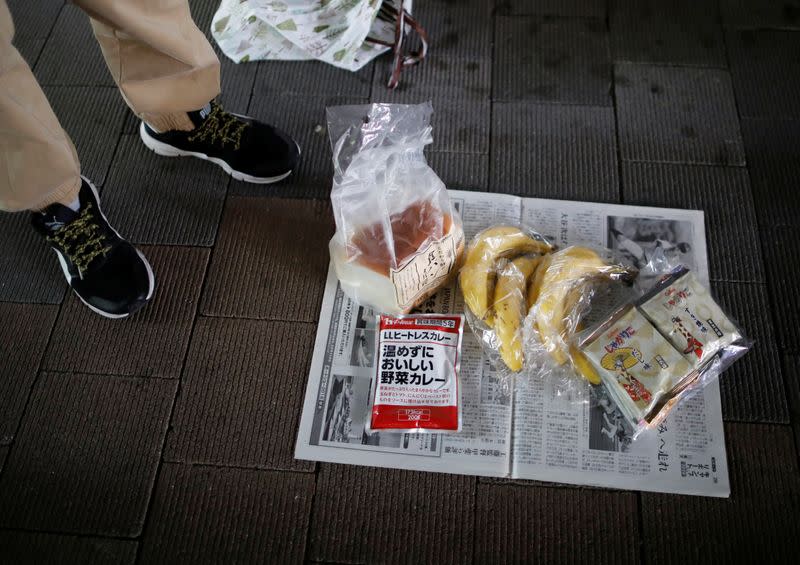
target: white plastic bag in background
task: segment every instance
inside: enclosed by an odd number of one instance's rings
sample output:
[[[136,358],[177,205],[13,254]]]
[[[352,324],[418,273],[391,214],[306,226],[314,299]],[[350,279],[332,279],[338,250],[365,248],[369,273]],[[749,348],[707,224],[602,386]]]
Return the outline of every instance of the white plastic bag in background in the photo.
[[[451,204],[445,185],[427,164],[423,152],[424,147],[432,142],[430,119],[433,111],[430,103],[415,105],[378,104],[327,108],[328,128],[333,150],[334,178],[331,197],[337,230],[330,243],[330,254],[343,291],[355,301],[381,313],[396,314],[409,312],[447,282],[457,270],[465,246],[461,218]]]
[[[303,60],[316,59],[350,71],[357,71],[377,56],[389,50],[395,39],[395,22],[387,18],[378,17],[385,2],[398,10],[401,6],[411,14],[412,0],[222,0],[212,22],[211,32],[224,54],[238,63],[257,60]]]

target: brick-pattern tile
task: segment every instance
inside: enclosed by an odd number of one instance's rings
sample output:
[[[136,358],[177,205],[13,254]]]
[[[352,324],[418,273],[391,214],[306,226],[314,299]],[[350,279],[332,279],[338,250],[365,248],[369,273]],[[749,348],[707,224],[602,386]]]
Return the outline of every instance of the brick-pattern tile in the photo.
[[[325,97],[339,96],[357,98],[369,98],[372,86],[373,68],[372,63],[354,73],[319,61],[266,61],[258,65],[255,87],[260,97],[282,97],[287,95]]]
[[[153,506],[144,538],[140,562],[146,563],[302,563],[311,504],[314,493],[313,475],[252,470],[175,465],[164,463],[154,495]]]
[[[14,214],[0,213],[0,289],[0,301],[58,304],[63,300],[67,286],[56,256],[38,233],[32,228],[29,214],[23,212]]]
[[[610,20],[612,47],[615,60],[648,63],[662,63],[720,67],[726,67],[725,45],[716,10],[706,2],[698,2],[691,0],[674,0],[667,2],[656,0],[616,0],[613,4]]]
[[[275,185],[264,186],[235,181],[231,182],[229,193],[237,196],[328,198],[331,190],[333,172],[331,147],[327,130],[326,108],[332,106],[366,104],[368,99],[345,97],[285,96],[275,97],[274,93],[262,91],[256,86],[250,110],[250,114],[259,119],[272,124],[291,135],[299,144],[302,152],[298,169],[287,179]]]
[[[100,317],[91,311],[72,294],[64,304],[46,355],[44,367],[50,370],[175,378],[179,376],[187,348],[209,254],[205,249],[182,247],[142,247],[142,251],[152,265],[156,279],[156,291],[150,304],[129,319],[115,320]]]
[[[776,227],[760,233],[771,303],[775,321],[776,338],[780,347],[793,353],[800,353],[800,297],[797,292],[798,268],[800,264],[800,228],[788,227]]]
[[[796,539],[799,532],[796,514],[800,499],[800,480],[791,429],[787,426],[744,424],[726,424],[726,429],[731,485],[731,499],[713,499],[665,494],[642,494],[643,556],[646,563],[715,562],[760,562],[768,554],[770,562],[779,563],[795,562],[795,549],[785,540]]]
[[[482,57],[490,57],[492,49],[492,26],[488,24],[491,20],[492,3],[484,0],[461,0],[457,2],[450,0],[427,0],[414,5],[413,16],[428,34],[430,45],[430,56],[445,59],[452,57],[463,58]],[[416,44],[411,44],[412,49],[418,48]],[[391,58],[388,53],[384,58]]]
[[[29,406],[0,482],[0,527],[10,527],[76,533],[134,537],[141,532],[177,384],[166,380],[56,373],[43,373],[36,385]]]
[[[57,0],[6,0],[15,27],[14,42],[22,40],[46,40],[63,6],[64,2]]]
[[[769,228],[776,225],[790,225],[800,228],[800,200],[797,196],[797,180],[800,176],[800,121],[768,119],[742,119],[742,129],[756,210],[760,228]]]
[[[458,189],[484,191],[488,189],[489,162],[489,155],[480,155],[432,151],[425,154],[428,164],[436,173],[449,189]]]
[[[69,564],[126,565],[133,565],[136,557],[137,542],[95,537],[80,537],[68,535],[15,531],[0,531],[0,560],[6,563],[18,565],[34,565],[57,562],[63,565]]]
[[[58,312],[58,307],[54,306],[0,303],[0,379],[0,444],[6,444],[12,441],[38,371],[39,366]]]
[[[622,158],[626,160],[673,162],[700,164],[744,165],[744,153],[729,73],[721,70],[654,66],[623,63],[616,66],[615,86]]]
[[[229,197],[223,217],[218,240],[211,264],[201,305],[203,315],[297,321],[317,321],[329,263],[328,242],[334,230],[330,204],[323,201]]]
[[[311,357],[308,345],[314,342],[315,328],[313,324],[208,318],[200,318],[197,323],[185,370],[164,460],[286,470],[314,471],[314,462],[295,460],[293,454],[296,434]]]
[[[491,191],[546,198],[614,202],[619,201],[619,186],[613,110],[609,108],[497,103],[493,109],[492,140],[489,183]]]
[[[603,23],[592,20],[569,20],[541,21],[516,17],[497,17],[496,21],[495,42],[495,65],[492,91],[494,100],[513,101],[522,100],[553,103],[605,105],[612,105],[610,96],[612,73],[607,34]]]
[[[585,563],[594,562],[617,563],[639,563],[639,530],[636,494],[603,490],[493,484],[478,484],[474,552],[475,563],[499,562],[510,563]],[[590,516],[603,516],[597,520],[586,519]]]
[[[124,135],[107,181],[102,191],[104,212],[113,220],[118,231],[135,243],[150,244],[209,246],[213,245],[229,182],[229,176],[217,165],[192,158],[164,158],[149,150],[141,141],[138,135]]]
[[[605,18],[607,11],[607,0],[538,0],[534,1],[528,0],[496,0],[496,13],[501,14],[526,15],[560,16]]]
[[[356,563],[472,563],[472,541],[474,537],[474,511],[475,479],[470,477],[398,470],[322,464],[318,474],[307,556],[313,561]]]
[[[792,32],[768,30],[730,30],[727,36],[727,41],[732,78],[740,113],[743,117],[779,117],[800,119],[800,97],[796,96],[800,88],[800,59],[797,55],[800,50],[800,34]]]
[[[448,56],[435,53],[435,48],[431,46],[431,53],[422,64],[410,68],[403,72],[399,86],[394,90],[388,90],[386,86],[391,73],[392,57],[383,57],[376,60],[372,94],[373,98],[379,97],[388,102],[401,103],[414,102],[429,98],[454,99],[465,101],[479,101],[489,99],[491,95],[492,59],[488,56],[480,56],[473,54],[462,56]]]
[[[112,87],[73,87],[51,86],[44,87],[44,91],[63,128],[71,137],[80,160],[81,173],[97,185],[103,185],[116,150],[127,108],[117,89]]]
[[[767,28],[800,29],[800,0],[782,0],[773,2],[760,0],[720,0],[721,11],[723,20],[727,25],[742,28]]]
[[[114,86],[114,82],[103,57],[99,46],[93,34],[88,16],[79,8],[71,4],[66,4],[61,11],[33,72],[41,85],[51,85]]]
[[[727,420],[784,423],[789,424],[789,414],[783,382],[780,358],[770,312],[770,306],[765,285],[712,282],[712,289],[721,306],[740,324],[747,337],[755,341],[753,348],[720,377],[720,383],[723,407],[723,416]]]
[[[734,281],[764,282],[764,274],[753,203],[747,171],[739,168],[694,166],[647,163],[626,163],[623,167],[623,191],[625,204],[629,204],[680,208],[699,209],[705,212],[706,231],[711,277],[716,279]]]

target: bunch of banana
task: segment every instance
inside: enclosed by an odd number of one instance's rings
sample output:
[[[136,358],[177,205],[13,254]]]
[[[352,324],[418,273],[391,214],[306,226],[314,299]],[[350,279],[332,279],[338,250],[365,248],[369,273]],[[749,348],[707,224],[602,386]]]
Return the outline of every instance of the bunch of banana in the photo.
[[[532,318],[540,340],[555,362],[561,366],[571,358],[573,367],[594,385],[600,382],[599,376],[580,351],[568,343],[571,332],[577,329],[570,322],[588,283],[600,277],[611,279],[631,280],[637,274],[633,270],[617,265],[610,265],[589,248],[574,246],[554,253],[551,245],[530,237],[517,227],[501,226],[486,230],[477,236],[468,251],[460,279],[465,301],[472,313],[494,329],[500,344],[500,355],[511,371],[520,371],[523,365],[522,326],[529,311],[534,310]]]
[[[546,254],[553,252],[553,245],[532,237],[519,228],[511,226],[495,226],[478,234],[468,249],[464,265],[460,273],[460,283],[466,304],[473,314],[495,330],[499,340],[501,357],[511,370],[518,371],[522,368],[523,360],[521,334],[521,326],[527,312],[527,287],[545,259]]]

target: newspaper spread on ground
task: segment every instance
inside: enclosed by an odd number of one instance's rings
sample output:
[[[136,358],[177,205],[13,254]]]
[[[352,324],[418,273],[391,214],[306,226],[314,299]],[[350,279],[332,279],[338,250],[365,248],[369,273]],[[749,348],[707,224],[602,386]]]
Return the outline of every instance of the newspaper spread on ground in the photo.
[[[375,315],[351,301],[340,291],[333,269],[329,270],[295,455],[298,459],[442,472],[549,481],[616,488],[724,497],[730,495],[718,383],[714,382],[672,411],[662,424],[632,441],[623,417],[601,388],[579,383],[567,393],[545,380],[518,377],[512,385],[498,379],[470,330],[465,330],[461,370],[463,431],[458,434],[365,433],[375,354]],[[707,285],[708,270],[703,212],[697,211],[547,200],[475,192],[449,191],[462,216],[468,240],[483,228],[502,223],[529,225],[562,247],[578,243],[617,249],[639,267],[653,260],[656,254],[692,268]],[[463,313],[464,305],[455,282],[424,303],[422,311],[441,313]]]

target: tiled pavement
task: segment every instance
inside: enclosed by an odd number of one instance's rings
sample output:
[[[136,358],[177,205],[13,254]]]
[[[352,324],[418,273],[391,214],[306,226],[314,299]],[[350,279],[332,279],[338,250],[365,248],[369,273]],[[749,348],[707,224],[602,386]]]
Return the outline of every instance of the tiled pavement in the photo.
[[[149,255],[160,281],[155,303],[129,321],[113,323],[90,314],[65,288],[53,258],[27,227],[25,217],[0,214],[0,563],[334,562],[355,563],[609,562],[624,563],[792,561],[800,523],[800,371],[800,196],[800,2],[796,0],[417,0],[417,13],[432,35],[432,58],[407,74],[398,92],[385,91],[386,59],[352,75],[315,63],[263,63],[238,66],[223,60],[224,101],[233,110],[246,111],[291,131],[304,147],[304,162],[291,182],[267,189],[233,182],[212,167],[154,157],[135,138],[136,122],[113,87],[83,13],[57,0],[8,0],[17,28],[16,42],[78,147],[85,171],[100,185],[108,213]],[[722,389],[732,493],[728,500],[480,480],[469,477],[309,463],[293,460],[293,448],[327,264],[327,241],[333,229],[327,198],[331,177],[323,108],[334,103],[430,100],[437,111],[429,160],[449,186],[545,197],[705,209],[713,284],[718,296],[757,340],[756,350],[724,377]],[[217,0],[197,0],[191,5],[198,24],[207,31]]]

